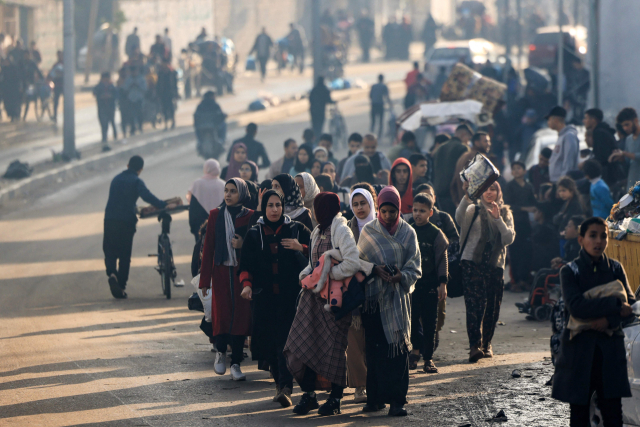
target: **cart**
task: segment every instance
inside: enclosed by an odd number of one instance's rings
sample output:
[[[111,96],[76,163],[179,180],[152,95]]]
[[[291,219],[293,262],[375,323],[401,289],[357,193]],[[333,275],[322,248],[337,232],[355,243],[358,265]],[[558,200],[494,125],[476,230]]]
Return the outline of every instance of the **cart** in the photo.
[[[607,256],[620,262],[624,268],[627,275],[628,282],[631,289],[635,294],[640,284],[640,265],[637,260],[640,260],[640,235],[628,233],[624,239],[620,241],[614,238],[622,232],[618,230],[610,230],[609,235],[609,242],[605,252]]]

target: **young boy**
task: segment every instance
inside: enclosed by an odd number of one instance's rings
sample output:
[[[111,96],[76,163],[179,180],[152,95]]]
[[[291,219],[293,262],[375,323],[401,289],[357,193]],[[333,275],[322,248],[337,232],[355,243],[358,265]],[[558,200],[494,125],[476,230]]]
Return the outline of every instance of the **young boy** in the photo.
[[[590,425],[590,404],[592,393],[596,391],[604,425],[619,426],[623,425],[621,397],[631,397],[626,360],[624,336],[620,329],[623,323],[634,318],[631,306],[635,303],[635,297],[630,288],[624,269],[618,261],[611,259],[604,253],[608,242],[608,226],[602,218],[592,217],[582,223],[578,238],[581,248],[579,256],[560,271],[564,309],[564,318],[568,319],[570,315],[577,319],[590,319],[590,329],[581,332],[570,340],[570,331],[566,328],[560,332],[560,350],[556,359],[552,393],[553,398],[570,404],[570,427]],[[584,293],[604,284],[606,289],[600,297],[585,298]],[[607,290],[620,289],[624,291],[624,299],[608,295]]]
[[[434,200],[433,214],[429,221],[439,228],[445,235],[449,242],[448,249],[448,260],[455,256],[457,257],[460,248],[459,243],[459,233],[451,216],[446,212],[438,210],[435,205],[436,199],[435,193],[433,187],[429,184],[420,184],[415,190],[415,195],[422,193]],[[439,333],[443,328],[446,318],[446,300],[440,300],[438,307],[438,320],[436,332],[436,338],[434,351],[439,347]],[[408,224],[412,224],[413,219],[410,219]]]
[[[418,194],[413,201],[413,220],[411,224],[415,228],[422,259],[422,277],[416,283],[415,290],[412,296],[412,310],[411,339],[413,347],[409,363],[411,369],[417,369],[421,351],[425,361],[423,371],[427,373],[437,373],[438,370],[432,360],[435,344],[436,329],[438,317],[438,303],[446,298],[448,275],[448,266],[447,255],[448,241],[443,232],[429,221],[433,214],[433,199],[424,194]]]
[[[556,257],[551,260],[551,268],[544,268],[539,270],[534,277],[533,286],[526,303],[515,303],[521,313],[528,313],[527,320],[536,320],[532,315],[534,308],[540,305],[540,301],[533,301],[533,295],[536,289],[544,287],[547,277],[550,276],[548,284],[560,284],[559,271],[561,267],[579,257],[580,247],[578,239],[580,226],[584,219],[582,216],[573,216],[566,225],[564,232],[564,236],[566,241],[564,246],[565,252],[564,258]]]
[[[327,162],[331,162],[335,165],[338,163],[333,154],[331,150],[332,150],[333,144],[333,138],[331,134],[326,134],[326,133],[321,135],[318,144],[319,147],[323,147],[326,149],[328,153],[328,157]]]
[[[409,159],[412,166],[413,174],[413,184],[414,190],[418,186],[422,184],[429,183],[430,181],[428,177],[428,160],[423,154],[418,153],[410,155]]]
[[[594,216],[606,219],[609,215],[614,202],[613,201],[609,187],[601,178],[602,172],[602,167],[598,161],[591,159],[583,162],[583,171],[586,177],[590,182],[590,198],[592,211]]]
[[[511,276],[512,281],[511,290],[515,292],[524,290],[528,288],[530,279],[530,262],[532,257],[531,244],[531,226],[529,218],[529,212],[535,212],[536,201],[533,188],[531,184],[525,181],[526,166],[522,162],[516,161],[511,163],[511,171],[514,179],[505,185],[504,196],[505,202],[510,205],[513,213],[514,226],[516,234],[515,240],[509,248],[509,253],[511,260]]]

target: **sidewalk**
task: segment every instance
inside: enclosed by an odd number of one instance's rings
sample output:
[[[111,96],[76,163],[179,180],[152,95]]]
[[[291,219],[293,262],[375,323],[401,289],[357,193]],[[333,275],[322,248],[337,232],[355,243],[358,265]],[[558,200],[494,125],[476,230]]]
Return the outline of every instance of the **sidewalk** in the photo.
[[[60,152],[62,148],[62,105],[59,105],[59,122],[57,126],[49,121],[36,122],[34,112],[30,111],[26,122],[14,123],[0,122],[0,173],[4,173],[8,165],[16,159],[34,165],[52,160],[52,152]],[[300,96],[308,92],[311,88],[312,70],[308,67],[303,74],[286,70],[279,76],[275,70],[269,73],[265,82],[261,83],[257,74],[253,72],[244,72],[237,76],[234,86],[235,94],[222,97],[217,100],[229,117],[247,111],[249,103],[257,98],[264,92],[277,96],[283,101]],[[101,137],[97,114],[97,108],[91,92],[77,90],[75,98],[76,108],[75,122],[76,126],[76,148],[82,154],[87,150],[91,150],[100,144]],[[353,80],[360,79],[369,84],[375,83],[378,74],[383,73],[388,81],[403,79],[410,66],[408,62],[381,62],[365,64],[350,64],[345,67],[345,77]],[[176,126],[191,126],[193,113],[200,100],[194,98],[179,101],[176,116]],[[147,123],[144,135],[154,135],[163,130],[151,128]],[[116,142],[110,141],[110,145],[126,144],[130,141],[122,138]],[[85,75],[79,74],[76,78],[77,82],[82,83]],[[116,112],[116,121],[119,122],[119,114]],[[93,75],[90,82],[98,76]]]

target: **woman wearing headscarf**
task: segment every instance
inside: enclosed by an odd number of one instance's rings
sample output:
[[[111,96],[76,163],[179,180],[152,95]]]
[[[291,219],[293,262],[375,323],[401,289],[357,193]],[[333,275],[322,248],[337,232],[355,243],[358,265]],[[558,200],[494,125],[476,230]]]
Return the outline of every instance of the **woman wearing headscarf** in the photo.
[[[315,392],[318,375],[331,383],[331,393],[329,398],[318,410],[319,415],[332,415],[340,413],[340,404],[347,381],[346,354],[348,329],[351,323],[350,314],[337,321],[333,312],[324,309],[326,301],[312,290],[304,289],[300,294],[298,308],[284,350],[289,369],[304,393],[293,412],[302,416],[319,407]],[[314,202],[314,210],[318,225],[311,234],[310,263],[298,276],[301,281],[311,273],[324,253],[333,250],[342,259],[340,263],[331,267],[329,278],[336,280],[344,280],[356,274],[361,268],[355,241],[346,220],[340,213],[340,199],[336,194],[324,192],[318,195]]]
[[[204,222],[206,222],[209,216],[209,212],[219,206],[223,202],[225,182],[220,179],[220,166],[217,160],[213,159],[207,159],[204,164],[204,175],[192,183],[186,197],[189,204],[189,219],[190,231],[198,241],[200,228]]]
[[[245,181],[239,178],[232,178],[226,182],[224,192],[224,205],[210,211],[205,238],[200,275],[199,288],[203,289],[205,297],[211,288],[212,296],[212,328],[216,343],[217,352],[214,368],[215,374],[224,375],[226,371],[226,353],[228,344],[232,346],[231,367],[232,380],[241,381],[246,379],[240,368],[243,357],[244,338],[251,333],[251,311],[249,302],[241,297],[242,286],[237,278],[237,268],[243,239],[253,211],[241,205],[249,196],[249,191]]]
[[[317,147],[313,150],[314,158],[318,160],[322,163],[324,163],[328,161],[328,150],[324,147]]]
[[[354,402],[359,403],[366,402],[367,397],[365,392],[367,375],[364,328],[361,325],[361,314],[360,309],[355,309],[352,314],[352,322],[348,334],[347,360],[348,374],[348,381],[349,387],[355,388]],[[350,206],[355,216],[347,222],[353,234],[357,244],[362,228],[368,223],[374,220],[376,216],[376,206],[374,196],[370,191],[364,188],[352,188],[350,199]],[[371,187],[369,183],[364,185]]]
[[[306,172],[298,173],[294,178],[299,187],[303,201],[305,207],[310,210],[313,208],[313,203],[315,198],[320,192],[320,191],[312,175]]]
[[[224,180],[228,180],[232,178],[240,177],[240,168],[247,159],[247,146],[243,143],[235,143],[231,149],[232,153],[229,164],[223,168],[221,175]]]
[[[467,330],[470,346],[469,363],[476,363],[480,358],[493,356],[491,343],[499,317],[504,287],[504,270],[507,247],[514,241],[515,235],[512,213],[508,205],[504,205],[500,186],[496,181],[484,192],[475,204],[470,198],[467,191],[469,184],[465,181],[462,186],[465,194],[456,211],[455,219],[460,226],[460,240],[464,247],[460,262],[463,280]]]
[[[274,190],[268,190],[262,195],[261,208],[261,216],[257,224],[248,231],[243,244],[241,260],[239,268],[240,274],[239,279],[243,287],[242,297],[252,301],[253,321],[251,348],[252,360],[267,360],[276,385],[276,394],[274,401],[278,402],[284,407],[292,406],[291,395],[294,379],[287,369],[283,351],[296,311],[296,300],[300,290],[299,281],[299,274],[302,269],[296,250],[308,257],[308,249],[310,230],[299,223],[291,220],[284,212],[284,197]]]
[[[360,154],[354,158],[355,171],[355,175],[344,178],[340,185],[340,186],[349,188],[358,183],[365,182],[377,187],[375,191],[379,192],[382,187],[380,186],[387,184],[374,176],[373,169],[368,157]]]
[[[313,177],[315,178],[321,174],[321,170],[323,162],[322,161],[317,159],[313,159],[310,172]]]
[[[289,173],[290,175],[294,176],[302,172],[311,172],[312,163],[314,158],[313,155],[313,147],[307,144],[302,144],[298,149],[294,162],[294,164]]]
[[[246,181],[257,182],[258,176],[258,168],[255,162],[250,160],[246,160],[241,166],[239,170],[240,177]]]
[[[299,186],[291,175],[287,174],[279,174],[272,181],[272,189],[280,192],[284,198],[285,214],[292,219],[301,223],[311,230],[313,228],[312,221],[309,209],[305,208]]]
[[[390,403],[389,416],[407,416],[405,406],[409,383],[409,354],[412,350],[411,337],[411,294],[417,281],[421,276],[421,260],[415,230],[401,218],[401,198],[395,187],[388,186],[381,191],[378,197],[379,210],[376,219],[366,224],[362,229],[358,243],[360,258],[375,265],[373,269],[376,278],[374,282],[365,287],[366,298],[362,313],[362,322],[365,332],[367,368],[367,403],[363,410],[368,413],[384,409],[386,403]]]

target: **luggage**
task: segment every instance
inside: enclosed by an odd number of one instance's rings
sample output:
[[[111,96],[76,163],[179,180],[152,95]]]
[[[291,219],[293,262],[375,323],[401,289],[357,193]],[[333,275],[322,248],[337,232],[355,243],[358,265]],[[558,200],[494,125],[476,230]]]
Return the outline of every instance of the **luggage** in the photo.
[[[256,69],[256,61],[254,56],[252,55],[251,55],[247,57],[245,66],[245,70],[248,71],[255,71]]]
[[[492,164],[490,160],[483,155],[478,153],[460,173],[460,176],[463,181],[469,182],[469,187],[468,191],[469,195],[472,199],[476,199],[485,191],[500,177],[500,173],[496,167]]]
[[[463,64],[456,64],[453,68],[447,80],[443,85],[440,96],[440,101],[444,102],[459,101],[467,99],[475,99],[483,104],[482,111],[486,113],[493,113],[499,102],[503,100],[507,89],[506,85],[495,80],[485,77]]]

